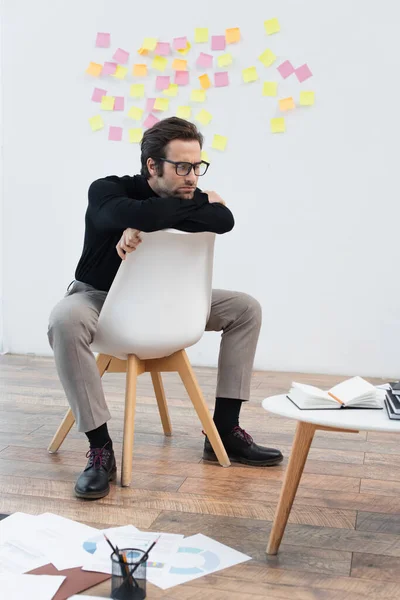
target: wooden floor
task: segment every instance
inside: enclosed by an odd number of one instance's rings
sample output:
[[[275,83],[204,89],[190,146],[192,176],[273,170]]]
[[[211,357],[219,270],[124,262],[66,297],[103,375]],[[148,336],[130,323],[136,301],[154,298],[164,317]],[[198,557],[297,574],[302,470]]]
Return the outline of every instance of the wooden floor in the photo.
[[[87,441],[74,428],[57,455],[48,455],[46,448],[66,409],[66,402],[52,359],[7,355],[0,358],[0,513],[23,511],[34,514],[49,511],[99,527],[121,525],[131,523],[144,530],[172,532],[188,535],[202,533],[252,556],[252,561],[164,592],[149,584],[147,598],[179,600],[203,600],[206,594],[212,600],[274,599],[315,600],[400,599],[400,436],[393,434],[364,433],[356,434],[317,432],[279,554],[275,557],[266,557],[265,549],[294,432],[294,422],[266,414],[259,405],[263,397],[286,391],[293,378],[327,387],[339,381],[340,377],[264,372],[253,373],[252,402],[242,408],[241,423],[259,443],[279,447],[285,455],[284,464],[268,469],[234,466],[228,469],[203,463],[201,459],[204,438],[197,418],[175,374],[166,374],[164,378],[174,432],[173,437],[164,439],[149,375],[144,374],[139,381],[132,488],[113,487],[109,496],[97,502],[80,501],[73,496],[73,484],[86,462]],[[113,417],[109,424],[117,455],[120,460],[124,389],[124,375],[105,375],[104,388]],[[211,409],[214,401],[216,374],[214,369],[195,369]],[[90,593],[107,596],[108,583]]]

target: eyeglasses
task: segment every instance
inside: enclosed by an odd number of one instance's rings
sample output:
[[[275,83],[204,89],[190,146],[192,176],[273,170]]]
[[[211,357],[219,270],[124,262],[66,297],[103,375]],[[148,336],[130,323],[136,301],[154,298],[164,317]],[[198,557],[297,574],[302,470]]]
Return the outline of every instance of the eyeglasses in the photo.
[[[163,158],[159,158],[158,160],[169,163],[175,165],[175,171],[178,176],[188,176],[192,169],[193,169],[195,176],[203,176],[207,171],[210,163],[203,161],[197,163],[183,162],[179,162],[173,161]]]

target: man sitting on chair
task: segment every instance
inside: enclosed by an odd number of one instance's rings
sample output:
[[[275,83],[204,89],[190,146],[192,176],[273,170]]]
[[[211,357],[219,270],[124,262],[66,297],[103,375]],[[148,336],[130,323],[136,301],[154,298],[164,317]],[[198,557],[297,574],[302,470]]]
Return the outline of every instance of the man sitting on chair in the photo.
[[[140,244],[140,233],[172,228],[188,232],[212,232],[220,234],[230,231],[234,224],[233,216],[221,198],[213,191],[202,192],[197,187],[198,177],[205,174],[209,164],[201,159],[203,136],[192,123],[172,116],[159,122],[145,132],[141,145],[141,174],[133,176],[110,176],[93,182],[89,189],[83,252],[76,269],[74,282],[68,288],[65,296],[55,307],[50,315],[48,335],[50,344],[54,352],[56,367],[79,430],[85,433],[89,441],[88,463],[75,484],[75,494],[82,498],[101,498],[109,493],[109,481],[115,477],[116,467],[112,444],[106,423],[110,419],[96,362],[90,346],[95,334],[100,311],[122,260]],[[249,400],[252,368],[261,325],[261,306],[255,299],[243,293],[215,289],[212,293],[212,304],[206,331],[222,331],[214,420],[230,460],[256,466],[277,465],[283,458],[279,450],[258,446],[239,425],[239,413],[243,402]],[[203,458],[212,461],[217,460],[210,443],[206,437]]]

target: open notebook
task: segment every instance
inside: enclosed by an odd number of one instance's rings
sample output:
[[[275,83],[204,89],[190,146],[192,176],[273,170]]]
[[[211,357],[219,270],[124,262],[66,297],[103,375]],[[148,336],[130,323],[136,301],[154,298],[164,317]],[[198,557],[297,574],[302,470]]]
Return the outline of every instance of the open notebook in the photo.
[[[357,376],[344,381],[325,391],[310,385],[292,382],[292,386],[287,396],[298,408],[303,410],[326,409],[357,408],[383,409],[382,394],[371,384],[359,376]]]

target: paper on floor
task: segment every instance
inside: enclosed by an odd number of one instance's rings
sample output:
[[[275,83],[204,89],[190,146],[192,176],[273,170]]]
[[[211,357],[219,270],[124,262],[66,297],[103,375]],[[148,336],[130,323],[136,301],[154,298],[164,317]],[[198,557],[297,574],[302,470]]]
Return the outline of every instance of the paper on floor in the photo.
[[[13,574],[0,574],[0,581],[1,597],[5,600],[20,600],[24,599],[35,600],[52,600],[58,590],[65,579],[65,576],[31,575],[23,574],[19,575]]]

